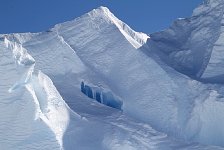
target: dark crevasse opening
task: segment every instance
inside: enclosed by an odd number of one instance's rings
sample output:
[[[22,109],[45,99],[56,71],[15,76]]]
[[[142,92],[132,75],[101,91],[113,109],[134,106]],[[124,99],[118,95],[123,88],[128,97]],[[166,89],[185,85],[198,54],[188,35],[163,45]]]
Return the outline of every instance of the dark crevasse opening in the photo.
[[[81,82],[81,92],[90,98],[96,100],[98,102],[108,106],[114,108],[121,110],[122,110],[122,108],[123,102],[116,96],[110,91],[105,91],[102,89],[98,87],[92,87],[88,85],[87,85],[83,82]]]

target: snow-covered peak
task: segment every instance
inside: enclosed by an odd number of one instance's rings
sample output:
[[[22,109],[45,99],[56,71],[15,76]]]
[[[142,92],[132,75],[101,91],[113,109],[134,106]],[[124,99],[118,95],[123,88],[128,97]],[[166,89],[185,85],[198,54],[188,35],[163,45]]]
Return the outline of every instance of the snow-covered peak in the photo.
[[[196,144],[187,144],[175,140],[169,141],[172,136],[186,140],[200,142],[204,144],[224,145],[224,130],[223,125],[224,119],[223,86],[204,84],[187,77],[170,67],[159,59],[158,55],[176,69],[184,69],[193,75],[203,73],[207,66],[214,45],[221,46],[218,52],[222,50],[222,39],[219,32],[221,28],[223,13],[220,4],[214,9],[205,12],[201,11],[191,18],[177,20],[169,30],[153,34],[148,46],[136,51],[148,38],[146,34],[133,31],[130,27],[117,18],[105,7],[99,7],[74,20],[57,25],[49,31],[36,34],[22,34],[0,35],[0,73],[5,75],[0,76],[0,109],[1,113],[0,118],[0,144],[5,149],[56,149],[70,150],[75,148],[80,149],[170,149],[203,149]],[[149,124],[156,129],[166,133],[158,137],[158,132],[152,130]],[[217,147],[205,147],[204,149],[220,149]],[[131,121],[127,120],[126,115],[133,117]],[[122,112],[108,107],[119,108]],[[219,37],[219,43],[214,44]],[[42,70],[37,73],[33,70]],[[83,115],[81,119],[77,114]],[[134,123],[136,117],[138,124]],[[218,60],[216,55],[213,60]],[[206,4],[201,8],[207,8]]]
[[[96,9],[95,9],[74,20],[60,24],[56,25],[53,30],[57,29],[61,27],[66,27],[67,25],[72,26],[73,22],[75,24],[80,21],[85,22],[91,24],[91,27],[96,28],[99,30],[102,28],[103,28],[106,26],[114,26],[119,29],[119,30],[128,41],[136,48],[138,48],[145,44],[147,40],[149,37],[147,34],[139,32],[136,32],[133,30],[126,24],[120,20],[116,17],[114,15],[107,7],[102,6]]]
[[[141,32],[136,32],[133,30],[126,24],[120,20],[106,7],[105,7],[102,6],[97,9],[93,10],[94,13],[94,11],[96,12],[104,14],[110,22],[117,26],[120,31],[126,38],[135,48],[139,48],[140,47],[144,44],[145,44],[147,40],[150,37],[146,34]]]
[[[101,13],[105,13],[105,15],[110,15],[111,14],[110,10],[106,7],[105,6],[101,6],[97,8],[92,10],[93,11],[88,12],[90,13],[95,11],[96,12]]]

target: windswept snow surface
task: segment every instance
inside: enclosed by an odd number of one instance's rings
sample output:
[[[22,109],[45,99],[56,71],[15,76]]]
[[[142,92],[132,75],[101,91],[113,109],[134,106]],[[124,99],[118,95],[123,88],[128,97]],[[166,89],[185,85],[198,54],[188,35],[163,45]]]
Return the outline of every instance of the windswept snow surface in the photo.
[[[118,19],[105,7],[98,8],[74,20],[60,24],[46,32],[20,34],[0,35],[0,70],[2,74],[0,88],[0,108],[2,112],[0,116],[0,144],[2,149],[60,149],[71,150],[75,148],[79,150],[93,150],[139,149],[146,150],[152,149],[165,150],[180,149],[184,150],[195,149],[222,149],[224,148],[210,145],[224,146],[224,129],[223,125],[224,103],[224,87],[220,84],[204,84],[181,73],[196,77],[202,76],[208,66],[213,48],[212,44],[218,39],[218,28],[213,28],[214,23],[218,26],[221,8],[221,1],[214,0],[207,2],[195,10],[192,18],[179,20],[169,29],[158,33],[152,34],[150,39],[146,34],[133,31],[130,27]],[[204,31],[209,31],[203,40],[196,41]]]
[[[62,149],[71,150],[75,148],[80,150],[105,149],[111,150],[122,149],[162,149],[206,149],[210,148],[215,149],[221,149],[221,148],[209,146],[201,146],[197,144],[188,144],[182,141],[176,140],[169,137],[165,134],[157,132],[148,125],[127,117],[121,112],[116,110],[99,104],[89,99],[79,91],[74,91],[76,96],[70,106],[79,113],[82,117],[69,109],[49,78],[41,72],[34,69],[36,62],[32,56],[28,54],[26,49],[22,45],[10,40],[6,38],[0,41],[1,49],[1,73],[5,75],[1,77],[1,101],[0,106],[1,110],[0,123],[0,133],[1,131],[0,141],[1,149],[6,150],[14,150],[35,149],[39,150]]]
[[[183,73],[197,78],[201,78],[205,81],[209,82],[218,83],[223,82],[224,72],[223,68],[224,64],[223,53],[223,43],[224,35],[223,37],[224,9],[224,1],[220,0],[206,0],[205,2],[193,11],[192,17],[184,19],[179,19],[174,22],[169,29],[167,29],[161,32],[154,33],[150,35],[151,38],[148,42],[150,49],[159,55],[162,60],[177,70]]]
[[[63,135],[69,122],[69,112],[67,106],[48,77],[41,72],[34,74],[34,69],[35,61],[32,56],[28,54],[26,49],[22,47],[22,45],[10,40],[6,37],[0,41],[1,49],[1,89],[1,98],[0,107],[1,112],[0,121],[1,119],[0,128],[1,135],[0,140],[1,149],[5,150],[20,149],[60,149],[63,147],[62,142]]]

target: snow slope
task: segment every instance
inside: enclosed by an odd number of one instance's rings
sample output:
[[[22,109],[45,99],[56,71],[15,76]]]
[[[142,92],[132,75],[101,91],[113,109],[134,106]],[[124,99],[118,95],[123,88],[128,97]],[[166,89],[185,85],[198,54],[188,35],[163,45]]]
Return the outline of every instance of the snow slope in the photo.
[[[164,30],[164,31],[151,34],[151,38],[148,42],[149,47],[158,54],[163,61],[177,70],[183,73],[197,78],[201,78],[206,81],[211,82],[222,82],[223,78],[223,58],[221,57],[223,52],[222,50],[223,46],[222,42],[223,40],[223,26],[224,6],[224,2],[221,0],[208,0],[194,10],[193,15],[189,18],[183,19],[179,19],[174,22],[169,29]]]
[[[216,3],[208,2],[194,11],[193,19],[178,20],[171,29],[158,33],[152,34],[146,45],[146,41],[149,37],[145,34],[133,31],[130,27],[118,19],[105,7],[98,8],[74,20],[57,25],[48,31],[39,33],[1,35],[1,57],[0,64],[2,73],[8,73],[0,78],[3,84],[0,89],[3,102],[0,110],[7,112],[0,120],[3,124],[0,130],[5,136],[0,136],[0,144],[6,149],[28,149],[64,149],[69,150],[74,148],[81,149],[166,149],[222,149],[221,147],[207,146],[212,145],[224,146],[223,109],[223,99],[224,91],[222,85],[210,84],[204,84],[176,71],[180,70],[188,75],[200,77],[207,66],[212,47],[209,43],[217,40],[216,31],[213,27],[213,21],[209,20],[215,16],[214,21],[218,23],[219,13],[213,13],[207,16],[203,14],[205,5]],[[200,29],[196,24],[200,18],[203,25],[205,21],[210,34],[204,36],[205,40],[194,41],[200,32],[204,33],[202,24]],[[212,5],[211,10],[216,12],[221,5]],[[8,141],[6,137],[13,135],[16,140]],[[197,45],[207,50],[197,49]],[[195,36],[192,40],[189,35]],[[4,129],[9,127],[10,131]],[[23,113],[17,116],[18,112]],[[187,34],[181,30],[186,30]],[[21,100],[15,102],[17,98]],[[10,134],[14,132],[19,134]],[[183,45],[187,46],[182,49]]]
[[[27,50],[17,43],[9,40],[5,36],[4,41],[0,40],[1,48],[1,89],[1,101],[0,106],[1,114],[0,133],[1,131],[0,141],[1,149],[7,150],[16,149],[60,149],[63,147],[62,142],[62,138],[69,121],[69,110],[49,78],[41,72],[34,74],[35,61],[32,56],[27,53]]]
[[[39,71],[35,71],[35,66],[37,63],[22,45],[9,39],[13,38],[9,36],[1,40],[1,73],[6,75],[1,76],[1,98],[0,109],[2,113],[1,117],[0,130],[1,134],[0,139],[1,149],[5,150],[24,149],[40,149],[44,150],[53,149],[65,149],[70,150],[76,148],[80,150],[95,149],[106,149],[110,150],[123,149],[179,149],[205,149],[209,148],[216,149],[221,149],[221,148],[209,146],[203,146],[196,144],[189,145],[182,141],[171,139],[165,134],[160,133],[151,128],[148,124],[141,123],[126,116],[121,112],[111,108],[103,106],[90,100],[79,91],[75,91],[77,100],[73,101],[74,105],[69,105],[83,117],[81,119],[77,114],[70,110],[48,77]]]

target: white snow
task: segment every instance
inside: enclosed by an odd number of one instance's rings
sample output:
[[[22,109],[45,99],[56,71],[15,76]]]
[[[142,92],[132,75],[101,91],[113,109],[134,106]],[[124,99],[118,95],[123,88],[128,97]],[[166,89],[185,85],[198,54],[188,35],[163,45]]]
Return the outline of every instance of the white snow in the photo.
[[[221,5],[209,8],[208,3],[213,6],[215,2],[210,1],[199,7],[194,13],[192,18],[186,19],[178,19],[171,28],[161,32],[152,34],[149,38],[146,34],[133,31],[130,27],[118,19],[105,7],[98,8],[74,20],[57,25],[47,32],[36,33],[0,35],[0,73],[5,75],[0,77],[0,113],[0,144],[2,149],[61,149],[70,150],[75,148],[80,150],[105,149],[111,150],[122,149],[156,149],[160,150],[175,149],[222,149],[224,148],[210,145],[224,146],[223,110],[224,94],[223,85],[205,84],[191,78],[181,73],[197,77],[203,76],[204,71],[212,74],[209,69],[210,64],[223,62],[219,56],[222,46],[215,48],[213,44],[219,46],[222,40],[219,28],[219,23],[222,19]],[[82,89],[82,82],[92,91],[92,95]],[[97,102],[96,93],[100,92],[100,103]],[[209,10],[210,16],[203,15]]]
[[[28,54],[26,49],[22,47],[22,45],[10,40],[5,37],[4,41],[1,42],[1,48],[3,48],[1,55],[1,68],[4,69],[5,74],[1,81],[6,84],[1,86],[1,115],[1,126],[1,136],[0,138],[1,148],[6,149],[51,149],[59,149],[63,148],[62,138],[67,126],[69,122],[69,109],[49,78],[41,72],[34,74],[35,61],[32,56]],[[11,88],[6,87],[11,85]],[[39,143],[39,146],[36,144]]]
[[[164,61],[169,65],[181,72],[188,75],[193,77],[200,78],[207,82],[216,82],[214,83],[222,82],[224,76],[223,65],[222,51],[223,43],[222,45],[223,37],[223,24],[224,8],[224,4],[222,0],[208,0],[194,10],[192,17],[175,21],[170,28],[164,31],[156,33],[150,35],[152,40],[149,40],[148,44],[160,57]]]

